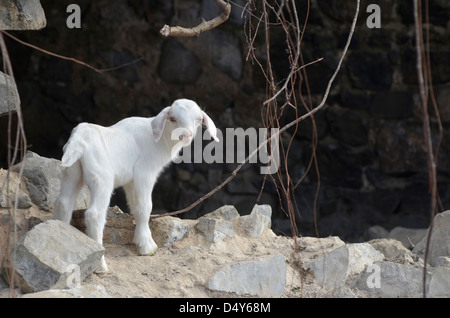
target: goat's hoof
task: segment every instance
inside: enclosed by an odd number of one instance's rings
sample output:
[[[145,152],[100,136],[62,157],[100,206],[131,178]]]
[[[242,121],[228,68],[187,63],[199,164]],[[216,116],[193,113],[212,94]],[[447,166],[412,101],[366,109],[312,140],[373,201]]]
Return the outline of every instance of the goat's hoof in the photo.
[[[101,264],[99,268],[96,271],[95,269],[95,273],[100,274],[104,274],[109,272],[109,271],[108,267],[104,258],[104,255],[101,260]]]
[[[95,272],[97,274],[105,274],[109,272],[109,270],[107,266],[102,266],[98,268]]]
[[[150,242],[148,245],[139,247],[139,251],[140,255],[150,255],[155,254],[155,253],[158,248],[158,247],[155,242]]]

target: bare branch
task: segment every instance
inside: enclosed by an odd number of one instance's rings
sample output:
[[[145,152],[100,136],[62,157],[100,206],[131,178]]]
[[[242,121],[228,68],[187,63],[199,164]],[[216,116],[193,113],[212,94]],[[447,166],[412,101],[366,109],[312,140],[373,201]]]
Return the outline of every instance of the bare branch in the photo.
[[[199,36],[201,33],[212,29],[227,21],[231,12],[231,5],[223,0],[215,0],[216,4],[221,8],[222,12],[221,14],[213,19],[207,21],[203,20],[200,24],[194,27],[190,28],[186,28],[178,26],[172,27],[168,25],[164,25],[160,32],[162,36],[167,37],[171,36],[176,37],[190,37]]]

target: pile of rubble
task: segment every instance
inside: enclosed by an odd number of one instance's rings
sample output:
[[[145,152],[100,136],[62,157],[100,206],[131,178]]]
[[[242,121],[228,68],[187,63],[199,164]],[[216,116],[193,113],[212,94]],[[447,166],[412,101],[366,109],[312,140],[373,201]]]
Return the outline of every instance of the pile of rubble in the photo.
[[[60,168],[57,160],[40,157],[34,153],[26,156],[23,181],[16,196],[4,191],[0,194],[0,228],[5,232],[10,220],[8,212],[18,197],[18,231],[20,239],[11,248],[11,257],[1,256],[9,261],[2,271],[6,282],[0,282],[0,295],[8,295],[9,289],[6,283],[14,269],[17,291],[25,297],[213,297],[221,296],[296,297],[419,297],[423,295],[424,254],[428,232],[421,230],[413,246],[392,238],[381,238],[361,243],[345,243],[338,237],[317,238],[305,237],[294,238],[275,235],[271,230],[271,207],[267,205],[255,205],[252,211],[237,211],[234,206],[226,205],[195,220],[182,219],[168,216],[152,219],[150,223],[153,237],[159,248],[154,256],[139,256],[133,243],[134,223],[132,215],[122,212],[118,207],[108,208],[103,247],[84,234],[84,212],[89,201],[87,193],[81,195],[71,225],[52,219],[52,203],[58,194]],[[450,297],[450,210],[436,215],[429,247],[425,278],[425,292],[428,297]],[[111,273],[101,275],[93,274],[104,254]],[[17,174],[10,173],[10,185],[18,185]]]

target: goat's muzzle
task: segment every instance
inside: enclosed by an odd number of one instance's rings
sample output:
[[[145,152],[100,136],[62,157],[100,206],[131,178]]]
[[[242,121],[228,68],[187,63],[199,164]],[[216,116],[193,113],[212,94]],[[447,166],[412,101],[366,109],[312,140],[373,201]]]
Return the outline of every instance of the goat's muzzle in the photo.
[[[179,140],[183,142],[183,143],[187,145],[188,144],[191,142],[193,135],[190,131],[184,131],[183,133],[178,136]]]

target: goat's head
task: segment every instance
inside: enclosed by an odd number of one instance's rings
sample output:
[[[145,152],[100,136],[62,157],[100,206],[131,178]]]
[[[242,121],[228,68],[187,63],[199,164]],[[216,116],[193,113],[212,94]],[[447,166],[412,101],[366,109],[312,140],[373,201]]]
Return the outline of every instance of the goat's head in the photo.
[[[170,135],[171,140],[174,135],[182,142],[184,146],[189,145],[195,136],[198,126],[204,125],[209,132],[213,140],[220,141],[217,137],[217,130],[215,124],[211,119],[194,101],[186,99],[177,99],[172,105],[165,108],[153,119],[151,123],[152,127],[154,140],[158,142],[165,129]]]

